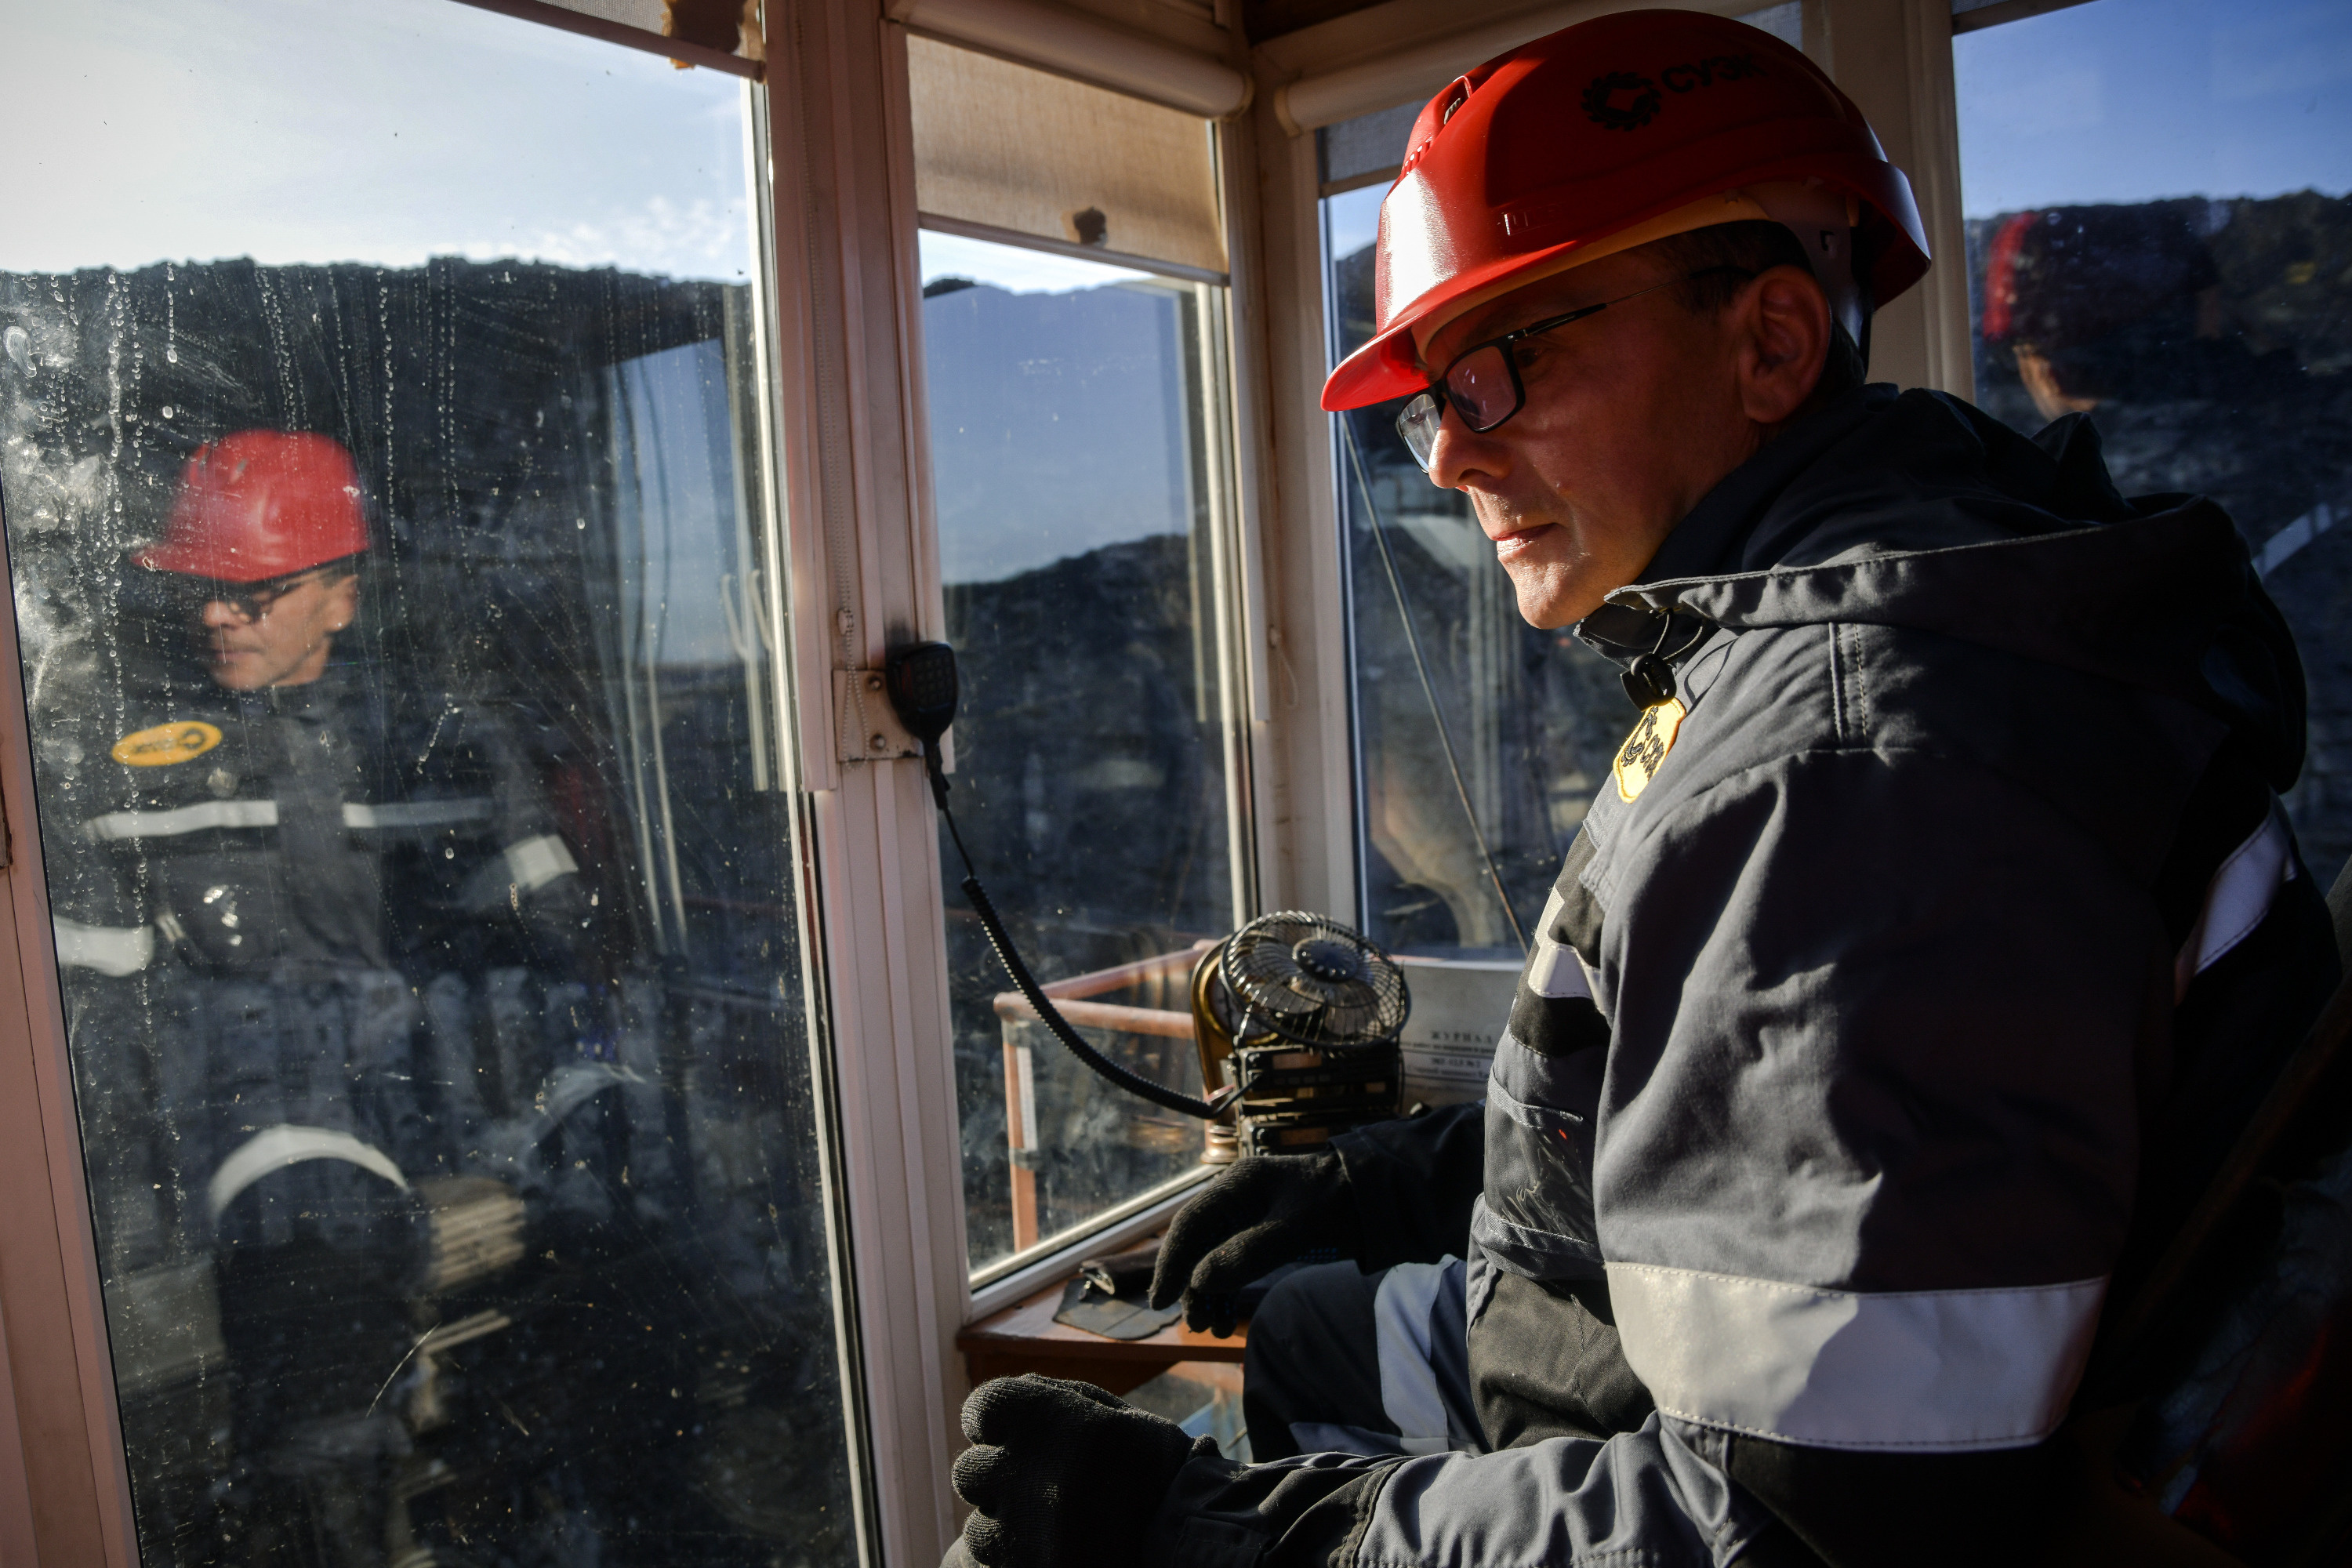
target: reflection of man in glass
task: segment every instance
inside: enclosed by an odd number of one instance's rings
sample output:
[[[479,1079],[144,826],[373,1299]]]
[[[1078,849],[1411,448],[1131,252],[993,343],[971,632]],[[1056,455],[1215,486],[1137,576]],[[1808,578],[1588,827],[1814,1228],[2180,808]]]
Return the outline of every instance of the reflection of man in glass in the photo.
[[[1987,258],[1981,334],[1989,345],[2007,347],[2025,389],[2044,419],[2091,410],[2111,398],[2197,395],[2218,367],[2210,352],[2223,335],[2220,280],[2214,259],[2179,203],[2137,206],[2054,208],[2014,214],[1994,230]]]
[[[77,765],[83,832],[104,864],[59,869],[59,959],[73,976],[81,1075],[145,1102],[118,1123],[145,1122],[142,1154],[117,1151],[98,1184],[111,1275],[181,1277],[163,1316],[202,1314],[202,1258],[211,1255],[238,1468],[226,1535],[253,1540],[292,1525],[295,1497],[351,1542],[351,1562],[380,1559],[391,1465],[407,1446],[399,1397],[381,1397],[414,1346],[409,1302],[442,1286],[429,1234],[457,1200],[494,1261],[520,1250],[521,1205],[489,1181],[453,1181],[478,1143],[486,1114],[469,1030],[446,1028],[453,972],[567,972],[583,910],[573,863],[506,727],[442,694],[399,691],[336,648],[357,617],[369,538],[357,474],[343,447],[323,436],[248,430],[204,447],[188,466],[163,541],[131,556],[169,595],[205,679],[178,658],[142,680]],[[186,1325],[142,1321],[129,1306],[117,1311],[120,1351],[136,1369],[143,1338]]]

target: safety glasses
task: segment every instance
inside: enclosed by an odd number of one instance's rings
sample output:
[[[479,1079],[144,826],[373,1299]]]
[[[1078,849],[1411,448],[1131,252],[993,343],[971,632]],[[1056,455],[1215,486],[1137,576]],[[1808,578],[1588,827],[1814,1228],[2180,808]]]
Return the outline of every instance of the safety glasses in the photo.
[[[326,580],[328,574],[314,567],[282,578],[244,584],[200,578],[184,578],[173,585],[181,602],[192,615],[200,614],[205,605],[215,603],[228,605],[244,622],[256,622],[267,616],[278,600],[310,582]]]
[[[1428,471],[1445,410],[1451,405],[1472,433],[1486,434],[1506,423],[1524,406],[1525,394],[1516,345],[1651,292],[1716,273],[1755,276],[1744,268],[1726,265],[1706,268],[1654,284],[1623,296],[1590,305],[1514,331],[1469,347],[1456,356],[1431,386],[1410,399],[1397,416],[1395,426],[1423,471]]]

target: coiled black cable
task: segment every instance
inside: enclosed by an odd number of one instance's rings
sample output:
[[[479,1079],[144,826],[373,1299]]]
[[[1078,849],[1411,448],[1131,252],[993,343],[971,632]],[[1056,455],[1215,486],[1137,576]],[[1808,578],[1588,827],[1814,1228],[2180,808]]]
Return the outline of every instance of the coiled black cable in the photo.
[[[1058,1012],[1021,959],[977,876],[946,800],[948,786],[939,759],[937,742],[926,744],[926,763],[936,804],[967,872],[961,887],[988,936],[992,948],[1013,984],[1051,1034],[1087,1067],[1122,1089],[1171,1110],[1206,1121],[1221,1120],[1238,1095],[1238,1089],[1228,1088],[1203,1100],[1145,1079],[1105,1057],[1086,1042]]]

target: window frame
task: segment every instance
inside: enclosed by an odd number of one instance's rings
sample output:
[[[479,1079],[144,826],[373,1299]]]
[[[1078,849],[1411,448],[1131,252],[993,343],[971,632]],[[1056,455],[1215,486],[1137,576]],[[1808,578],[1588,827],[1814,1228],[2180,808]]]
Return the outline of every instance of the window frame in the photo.
[[[1218,661],[1220,777],[1227,817],[1226,853],[1231,898],[1227,919],[1237,924],[1259,911],[1256,811],[1245,710],[1255,661],[1244,660],[1244,596],[1235,563],[1246,558],[1234,528],[1241,510],[1234,479],[1231,274],[1055,241],[1008,228],[918,213],[918,231],[953,235],[1003,246],[1144,271],[1171,287],[1197,289],[1198,427],[1205,441],[1203,487],[1208,503],[1209,575],[1213,584],[1205,632]],[[1077,1259],[1140,1239],[1164,1222],[1211,1171],[1196,1164],[1029,1248],[969,1268],[971,1296],[965,1321],[987,1316],[1066,1274]],[[936,542],[936,513],[928,520]]]
[[[771,198],[757,304],[770,314],[775,482],[794,635],[775,655],[800,716],[788,784],[797,791],[809,995],[822,1031],[840,1333],[861,1498],[860,1554],[866,1562],[936,1562],[957,1528],[948,1474],[965,1380],[957,1331],[1067,1268],[1073,1247],[972,1289],[965,1249],[960,1162],[932,1157],[957,1139],[940,862],[930,801],[917,764],[842,762],[832,672],[878,664],[887,640],[945,626],[921,376],[920,293],[904,24],[852,0],[808,0],[768,29],[764,134]],[[1237,810],[1254,907],[1356,908],[1355,797],[1336,471],[1319,391],[1326,367],[1318,177],[1314,139],[1286,121],[1278,86],[1311,75],[1382,68],[1477,25],[1426,0],[1393,0],[1246,49],[1232,30],[1186,19],[1150,43],[1212,56],[1255,79],[1256,99],[1220,121],[1216,153],[1231,260],[1225,308],[1232,558],[1223,570]],[[9,897],[0,938],[0,1161],[16,1201],[0,1207],[0,1559],[130,1566],[137,1561],[126,1464],[117,1421],[36,818],[25,693],[15,679],[0,696],[0,799]],[[1948,0],[1803,0],[1804,45],[1859,102],[1912,178],[1937,254],[1962,252]],[[1880,371],[1966,395],[1970,385],[1965,269],[1947,267],[1879,318]],[[1179,1192],[1085,1237],[1090,1247],[1129,1238],[1165,1220]],[[1622,7],[1611,0],[1528,11],[1529,35]],[[0,608],[0,661],[17,658],[14,605]],[[1063,13],[1037,0],[1013,8],[1045,20]]]
[[[94,1222],[84,1167],[31,763],[31,735],[13,595],[0,608],[0,866],[8,895],[0,920],[0,1172],[17,1201],[0,1205],[0,1560],[137,1568],[137,1527],[99,1275]],[[778,746],[783,786],[798,794],[788,858],[803,885],[797,915],[814,1062],[835,1324],[861,1563],[895,1560],[878,1477],[866,1325],[858,1310],[859,1237],[848,1223],[861,1154],[845,1133],[845,1075],[824,938],[827,912],[816,901],[824,819],[808,773],[806,735],[799,748]],[[752,279],[756,372],[765,379],[771,416],[760,432],[766,554],[798,570],[789,506],[800,501],[787,468],[793,455],[782,403],[795,366],[793,306],[807,279],[779,273],[777,203],[793,160],[772,156],[777,131],[798,100],[767,88],[768,68],[714,50],[678,50],[747,83],[750,152],[772,171],[752,219],[760,275]],[[809,705],[795,647],[772,648],[772,725],[827,728],[829,703]],[[646,45],[549,6],[457,1],[632,48]],[[915,1476],[912,1496],[946,1496],[944,1459],[936,1477]],[[943,1500],[923,1522],[944,1548],[950,1516]],[[793,584],[771,584],[772,611]],[[12,572],[0,530],[0,576]]]

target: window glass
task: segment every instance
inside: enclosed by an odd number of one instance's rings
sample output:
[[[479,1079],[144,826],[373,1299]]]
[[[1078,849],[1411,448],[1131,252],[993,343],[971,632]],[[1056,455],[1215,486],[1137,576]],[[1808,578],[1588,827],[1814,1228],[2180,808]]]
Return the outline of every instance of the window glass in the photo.
[[[1185,999],[1192,943],[1229,932],[1236,919],[1236,767],[1221,642],[1224,438],[1214,412],[1222,379],[1223,289],[929,231],[921,239],[930,443],[948,625],[964,679],[951,805],[990,895],[1041,981],[1076,980],[1087,1004],[1147,1010],[1106,1027],[1075,1017],[1097,1047],[1146,1076],[1196,1096],[1202,1089]],[[1203,1126],[1119,1091],[1074,1059],[1024,1015],[962,893],[949,888],[948,931],[971,1260],[978,1272],[1071,1233],[1199,1170]],[[962,875],[952,843],[941,838],[950,884]]]
[[[2340,633],[2352,603],[2352,10],[2286,0],[2094,0],[2093,4],[1958,36],[1955,54],[1979,403],[2029,434],[2064,414],[2088,413],[2123,493],[2205,492],[2230,510],[2298,642],[2310,688],[2309,760],[2286,802],[2313,871],[2331,879],[2352,848],[2352,647]]]
[[[1510,584],[1463,494],[1433,486],[1394,429],[1398,402],[1334,416],[1334,452],[1345,554],[1357,774],[1360,916],[1367,935],[1391,952],[1445,958],[1516,959],[1522,951],[1517,930],[1530,931],[1596,787],[1634,717],[1612,666],[1576,641],[1570,629],[1536,630],[1520,618]],[[1384,184],[1328,196],[1322,204],[1332,363],[1372,336],[1374,242]]]
[[[0,486],[34,745],[40,828],[140,1552],[147,1563],[835,1563],[856,1555],[826,1180],[802,963],[794,801],[782,772],[781,587],[772,558],[748,142],[761,100],[745,83],[438,0],[324,8],[283,0],[184,0],[164,6],[0,6],[5,58],[79,61],[72,72],[20,72],[0,110],[18,173],[0,247]]]

